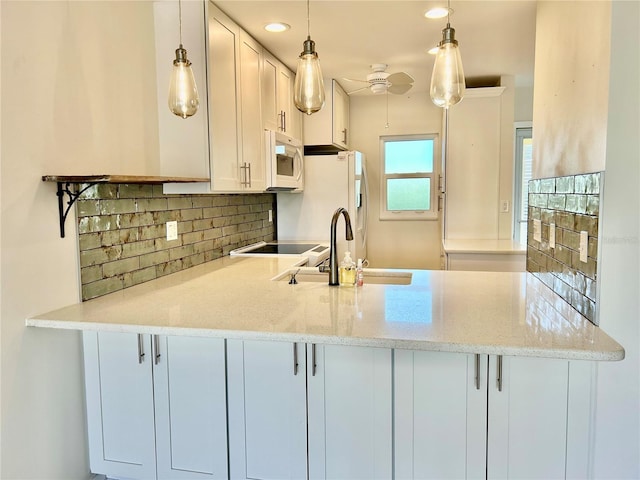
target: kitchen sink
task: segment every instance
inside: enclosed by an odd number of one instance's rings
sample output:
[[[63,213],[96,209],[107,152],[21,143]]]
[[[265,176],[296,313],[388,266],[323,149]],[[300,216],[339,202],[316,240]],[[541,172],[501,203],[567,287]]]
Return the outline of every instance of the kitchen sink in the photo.
[[[410,285],[412,280],[412,272],[381,269],[366,268],[363,270],[364,278],[364,284]],[[272,278],[273,281],[285,281],[289,282],[294,274],[297,283],[316,282],[323,282],[328,284],[329,276],[329,272],[320,272],[317,267],[301,267],[289,269]]]

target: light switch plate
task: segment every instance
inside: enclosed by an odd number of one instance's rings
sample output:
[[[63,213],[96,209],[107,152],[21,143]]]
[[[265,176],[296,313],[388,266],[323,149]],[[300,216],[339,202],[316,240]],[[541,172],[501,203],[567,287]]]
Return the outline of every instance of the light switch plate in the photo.
[[[510,203],[508,200],[504,200],[502,201],[501,202],[501,212],[504,213],[509,213]]]
[[[533,228],[534,226],[533,235],[533,239],[536,241],[541,242],[541,220],[534,219],[533,222]]]
[[[581,231],[580,234],[580,243],[579,247],[580,261],[584,263],[587,263],[588,259],[588,232],[586,231]]]
[[[268,212],[268,221],[271,222],[273,221],[273,213],[271,209],[269,209]]]
[[[550,248],[555,248],[555,232],[556,234],[555,227],[555,223],[551,223],[549,227],[549,244]]]
[[[167,222],[166,223],[166,237],[167,241],[170,241],[175,240],[178,238],[177,231],[177,221],[169,221]]]

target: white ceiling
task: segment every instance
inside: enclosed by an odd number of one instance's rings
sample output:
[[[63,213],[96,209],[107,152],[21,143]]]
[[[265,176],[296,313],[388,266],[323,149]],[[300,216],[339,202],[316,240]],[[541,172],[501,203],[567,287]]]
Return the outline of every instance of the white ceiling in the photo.
[[[356,0],[352,1],[326,0],[310,0],[310,37],[315,41],[324,77],[337,79],[348,92],[361,88],[363,84],[346,81],[342,78],[366,78],[372,63],[387,63],[389,72],[405,71],[415,79],[413,91],[428,91],[434,57],[426,52],[441,40],[441,30],[446,26],[446,19],[432,20],[424,18],[424,12],[435,5],[447,5],[444,1],[433,0],[387,1]],[[453,0],[450,5],[454,12],[451,18],[451,25],[456,31],[468,84],[479,78],[513,75],[517,86],[533,85],[536,0]],[[295,72],[298,57],[307,34],[307,0],[272,1],[262,0],[213,0],[221,9],[245,30]],[[277,34],[265,32],[263,26],[272,21],[282,21],[292,26],[289,31]]]

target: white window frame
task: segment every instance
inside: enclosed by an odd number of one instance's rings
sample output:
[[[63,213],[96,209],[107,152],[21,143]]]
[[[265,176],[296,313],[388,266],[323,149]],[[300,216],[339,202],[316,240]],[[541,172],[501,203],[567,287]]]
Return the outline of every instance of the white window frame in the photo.
[[[425,134],[393,135],[380,137],[380,198],[379,205],[380,209],[379,216],[379,220],[401,220],[405,221],[422,220],[438,220],[438,183],[437,185],[440,150],[439,134]],[[408,140],[433,140],[434,149],[433,154],[433,171],[429,173],[385,174],[385,143],[397,141],[406,141]],[[391,210],[387,210],[387,189],[386,187],[388,178],[430,178],[430,209],[417,211],[405,210],[398,211]]]
[[[523,162],[523,139],[532,134],[532,122],[514,122],[514,184],[513,189],[514,193],[513,210],[513,237],[515,241],[523,244],[527,243],[526,231],[528,214],[526,208],[528,205],[527,197],[528,183],[522,184],[524,167]],[[523,206],[525,209],[523,213]]]

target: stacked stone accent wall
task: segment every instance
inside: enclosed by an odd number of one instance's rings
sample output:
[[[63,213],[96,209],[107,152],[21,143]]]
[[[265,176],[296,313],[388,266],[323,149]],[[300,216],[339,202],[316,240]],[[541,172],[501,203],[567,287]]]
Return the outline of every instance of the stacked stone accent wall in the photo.
[[[275,194],[213,195],[163,195],[161,185],[115,184],[97,184],[85,191],[76,204],[79,240],[82,298],[86,300],[117,291],[227,255],[232,249],[260,241],[272,241],[275,234],[274,222],[269,222],[269,210],[275,211]],[[178,239],[166,241],[166,221],[178,221]]]

